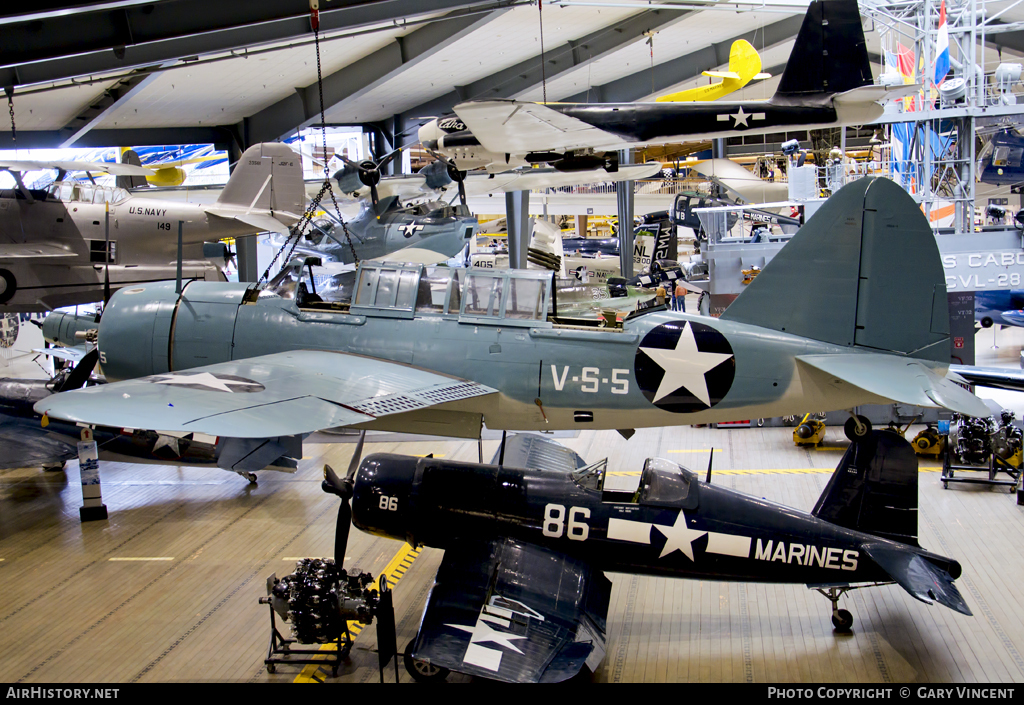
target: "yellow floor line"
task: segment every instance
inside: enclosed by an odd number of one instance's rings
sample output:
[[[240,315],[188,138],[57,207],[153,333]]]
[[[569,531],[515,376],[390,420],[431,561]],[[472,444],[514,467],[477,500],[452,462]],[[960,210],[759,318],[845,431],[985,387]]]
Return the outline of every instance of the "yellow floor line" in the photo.
[[[381,574],[387,576],[389,585],[393,590],[401,578],[421,552],[423,548],[414,548],[406,542],[385,567]],[[322,683],[328,675],[315,664],[307,664],[293,681],[293,683]],[[348,621],[349,631],[354,642],[366,625],[356,621]],[[335,651],[337,646],[333,643],[320,646],[321,651]]]
[[[113,557],[108,559],[109,561],[114,562],[141,561],[173,561],[175,557]]]

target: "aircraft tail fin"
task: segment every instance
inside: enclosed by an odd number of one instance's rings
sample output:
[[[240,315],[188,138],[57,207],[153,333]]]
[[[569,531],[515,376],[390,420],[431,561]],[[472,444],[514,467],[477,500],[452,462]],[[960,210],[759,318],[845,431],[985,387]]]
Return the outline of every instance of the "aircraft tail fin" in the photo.
[[[249,211],[282,211],[300,215],[305,209],[305,194],[300,156],[283,143],[261,143],[248,148],[241,156],[217,201],[218,205],[244,208]]]
[[[844,186],[820,208],[720,317],[724,319],[758,326],[841,346],[949,364],[950,358],[948,301],[943,270],[933,232],[916,202],[892,180],[865,178]]]
[[[870,439],[865,442],[851,444],[844,455],[812,511],[813,516],[833,524],[913,546],[918,546],[918,463],[911,444],[896,433],[874,430]]]
[[[841,93],[856,88],[872,84],[873,80],[857,0],[815,0],[809,6],[773,101],[812,98],[816,95]]]
[[[132,189],[147,186],[148,182],[145,176],[137,175],[118,175],[115,179],[116,186],[121,188]],[[121,163],[136,166],[142,166],[140,157],[133,149],[127,149],[121,155]]]
[[[740,80],[745,83],[761,72],[762,66],[761,58],[755,48],[748,41],[740,39],[733,42],[730,49],[728,71],[737,74]]]

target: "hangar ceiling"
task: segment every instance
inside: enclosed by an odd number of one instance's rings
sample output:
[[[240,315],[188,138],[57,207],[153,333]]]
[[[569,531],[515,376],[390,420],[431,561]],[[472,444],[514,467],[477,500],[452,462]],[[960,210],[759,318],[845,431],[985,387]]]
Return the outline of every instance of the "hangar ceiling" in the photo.
[[[702,83],[701,71],[725,67],[732,40],[745,37],[761,51],[765,68],[777,78],[753,83],[735,96],[742,99],[769,98],[788,57],[808,0],[765,0],[758,10],[725,11],[690,2],[676,10],[667,2],[545,0],[542,13],[528,0],[320,0],[321,55],[327,121],[334,124],[385,123],[388,131],[405,129],[414,118],[445,112],[462,99],[494,97],[543,100],[582,101],[635,101]],[[13,94],[18,147],[97,146],[214,142],[241,148],[256,141],[276,139],[319,121],[316,61],[307,0],[251,0],[245,3],[211,3],[206,0],[110,0],[101,3],[60,0],[34,5],[31,11],[0,13],[0,80]],[[1024,57],[1024,31],[1017,30],[989,36],[985,69]],[[990,14],[1005,10],[996,23],[1024,22],[1024,7],[1010,1],[988,4]],[[877,76],[881,49],[876,31],[867,34]],[[0,148],[12,147],[10,127],[5,124]],[[542,76],[539,26],[542,17],[545,62]]]

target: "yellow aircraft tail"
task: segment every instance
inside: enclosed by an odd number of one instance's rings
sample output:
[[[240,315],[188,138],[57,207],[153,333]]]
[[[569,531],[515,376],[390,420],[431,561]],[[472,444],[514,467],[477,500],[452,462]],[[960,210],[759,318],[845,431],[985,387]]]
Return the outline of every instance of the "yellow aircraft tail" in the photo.
[[[704,71],[703,75],[724,80],[708,85],[655,98],[657,102],[678,102],[711,101],[739,90],[752,80],[760,80],[771,76],[761,72],[762,64],[760,57],[755,48],[745,40],[735,40],[731,46],[729,60],[728,71]]]

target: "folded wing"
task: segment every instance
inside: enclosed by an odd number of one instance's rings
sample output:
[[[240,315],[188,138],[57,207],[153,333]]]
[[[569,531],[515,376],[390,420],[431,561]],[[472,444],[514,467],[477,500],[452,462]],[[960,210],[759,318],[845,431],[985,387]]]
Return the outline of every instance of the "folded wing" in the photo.
[[[420,629],[411,647],[413,657],[451,670],[507,682],[558,682],[573,677],[587,662],[594,668],[604,656],[606,621],[611,585],[602,572],[592,571],[587,564],[551,550],[509,539],[496,539],[489,542],[469,543],[446,551],[427,602]]]

